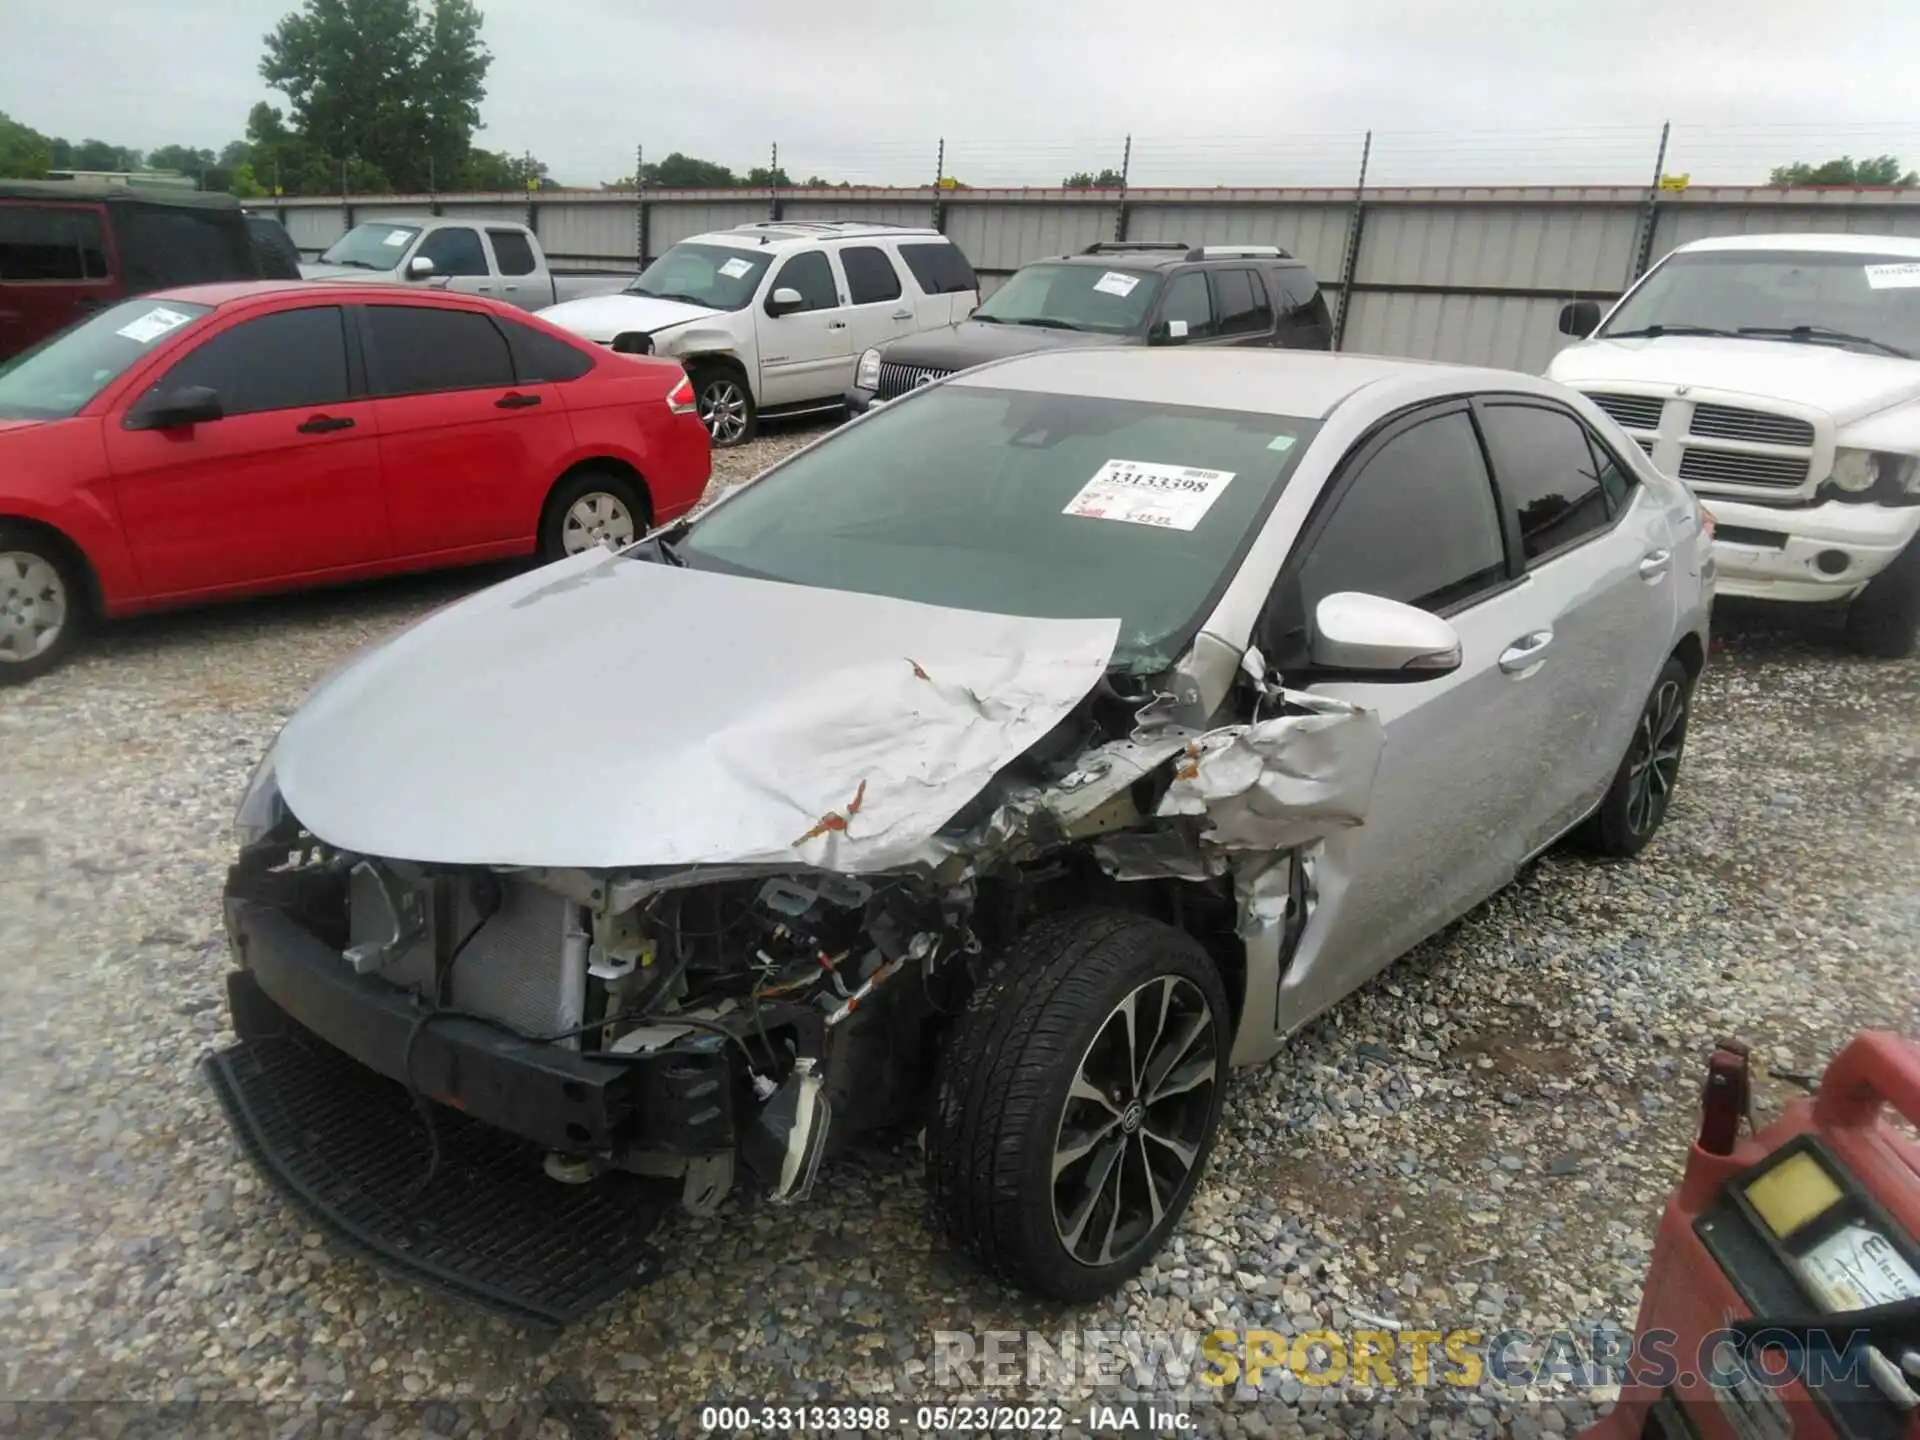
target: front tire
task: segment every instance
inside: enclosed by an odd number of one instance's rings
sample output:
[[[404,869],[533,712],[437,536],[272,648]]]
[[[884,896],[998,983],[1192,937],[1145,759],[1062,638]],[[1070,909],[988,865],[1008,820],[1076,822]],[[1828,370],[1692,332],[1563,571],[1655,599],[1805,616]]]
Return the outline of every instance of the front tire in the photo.
[[[953,1241],[1002,1278],[1047,1298],[1078,1302],[1109,1294],[1152,1259],[1176,1225],[1202,1174],[1221,1113],[1230,1043],[1227,1001],[1220,974],[1205,952],[1184,932],[1124,910],[1088,909],[1045,918],[1023,933],[989,974],[955,1028],[944,1055],[928,1137],[929,1212]]]
[[[550,496],[542,519],[539,547],[541,562],[549,562],[597,548],[615,549],[631,543],[645,533],[650,523],[649,507],[639,488],[625,476],[611,469],[587,468],[563,479]]]
[[[756,436],[758,420],[757,408],[744,374],[736,367],[726,364],[694,365],[691,374],[696,400],[696,412],[707,430],[713,448],[731,448],[745,443]]]
[[[60,665],[79,642],[89,618],[82,576],[65,549],[29,527],[0,526],[0,686],[28,681]]]
[[[1648,844],[1665,818],[1679,774],[1691,703],[1692,675],[1680,660],[1670,657],[1659,673],[1634,730],[1633,739],[1599,808],[1576,832],[1576,841],[1594,853],[1611,858],[1631,858]]]
[[[1874,577],[1851,603],[1846,616],[1846,636],[1849,647],[1857,653],[1878,658],[1900,659],[1912,656],[1920,639],[1920,537],[1915,537],[1884,571]]]

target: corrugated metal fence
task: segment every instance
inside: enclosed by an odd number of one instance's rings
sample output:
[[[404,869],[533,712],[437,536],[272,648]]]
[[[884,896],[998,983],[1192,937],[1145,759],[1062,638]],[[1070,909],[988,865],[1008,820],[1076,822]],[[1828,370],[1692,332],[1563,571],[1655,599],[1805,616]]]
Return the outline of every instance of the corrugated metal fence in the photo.
[[[1785,231],[1839,231],[1920,236],[1920,192],[1895,190],[1797,190],[1718,186],[1669,191],[1635,187],[1062,190],[804,189],[765,194],[731,191],[545,192],[529,195],[303,198],[270,202],[304,252],[316,254],[356,222],[430,213],[473,219],[513,219],[532,225],[559,271],[629,271],[690,234],[763,220],[855,220],[940,227],[966,252],[989,291],[1020,265],[1113,238],[1280,244],[1312,265],[1340,312],[1343,349],[1541,370],[1565,340],[1556,330],[1557,309],[1569,298],[1615,298],[1649,263],[1679,243],[1711,235]]]

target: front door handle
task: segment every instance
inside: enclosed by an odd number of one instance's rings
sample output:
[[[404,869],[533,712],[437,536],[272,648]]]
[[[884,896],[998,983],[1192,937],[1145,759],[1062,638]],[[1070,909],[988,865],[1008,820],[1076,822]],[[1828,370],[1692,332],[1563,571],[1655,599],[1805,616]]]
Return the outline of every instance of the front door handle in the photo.
[[[354,419],[346,417],[334,417],[323,414],[315,414],[296,428],[300,434],[321,434],[353,428],[356,423]]]
[[[1663,548],[1649,552],[1639,563],[1639,574],[1644,579],[1653,580],[1665,574],[1671,566],[1671,551]]]
[[[892,318],[898,320],[909,320],[914,318],[914,312],[910,309],[901,309],[892,313]]]
[[[496,408],[507,409],[515,409],[541,405],[542,397],[536,394],[528,394],[521,392],[510,392],[495,401]]]
[[[1543,662],[1545,654],[1554,637],[1551,630],[1543,629],[1521,637],[1499,656],[1498,665],[1503,672],[1522,678],[1534,672]]]

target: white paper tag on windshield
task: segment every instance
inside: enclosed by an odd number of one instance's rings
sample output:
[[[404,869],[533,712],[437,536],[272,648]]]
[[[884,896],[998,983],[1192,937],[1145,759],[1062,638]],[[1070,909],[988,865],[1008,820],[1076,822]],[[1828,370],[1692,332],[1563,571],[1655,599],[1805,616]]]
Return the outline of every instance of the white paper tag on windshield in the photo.
[[[726,261],[719,266],[718,273],[729,278],[741,278],[749,274],[753,267],[752,263],[749,259],[735,257]]]
[[[1139,277],[1118,272],[1109,271],[1104,273],[1092,288],[1097,291],[1125,298],[1135,289],[1139,282]]]
[[[1799,1257],[1807,1277],[1832,1310],[1855,1310],[1920,1297],[1920,1278],[1885,1236],[1862,1224],[1849,1224]]]
[[[401,229],[389,231],[382,241],[383,245],[391,247],[399,247],[405,245],[413,233],[408,230]]]
[[[1870,264],[1863,267],[1868,285],[1873,289],[1900,288],[1920,288],[1920,261],[1914,262]]]
[[[1231,472],[1110,458],[1065,507],[1061,513],[1192,532],[1235,475]]]
[[[193,317],[157,305],[139,317],[118,329],[117,334],[141,344],[147,344],[175,328],[188,322]]]

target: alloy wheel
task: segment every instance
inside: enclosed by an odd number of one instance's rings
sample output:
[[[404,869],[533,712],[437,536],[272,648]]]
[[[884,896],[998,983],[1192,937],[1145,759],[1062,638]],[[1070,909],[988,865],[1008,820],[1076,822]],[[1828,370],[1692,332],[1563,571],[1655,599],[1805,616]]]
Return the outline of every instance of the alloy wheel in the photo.
[[[43,556],[27,551],[0,551],[0,665],[25,663],[44,654],[58,641],[68,619],[69,602],[65,583],[56,567]]]
[[[745,433],[748,420],[748,398],[737,380],[722,376],[708,380],[699,390],[698,415],[714,443],[723,445],[737,442]]]
[[[1629,784],[1627,814],[1628,828],[1636,835],[1648,833],[1663,815],[1677,778],[1685,730],[1686,700],[1680,681],[1666,680],[1656,689],[1641,718],[1629,764]]]
[[[568,508],[561,531],[561,542],[564,553],[571,556],[596,547],[617,548],[630,544],[635,538],[636,527],[633,515],[628,506],[617,496],[604,491],[593,491],[581,496]]]
[[[1068,1254],[1083,1265],[1103,1266],[1122,1261],[1158,1231],[1202,1157],[1220,1067],[1213,1013],[1203,992],[1187,978],[1163,975],[1135,989],[1120,1002],[1103,1023],[1076,1071],[1057,1131],[1052,1162],[1052,1201],[1057,1236]]]

